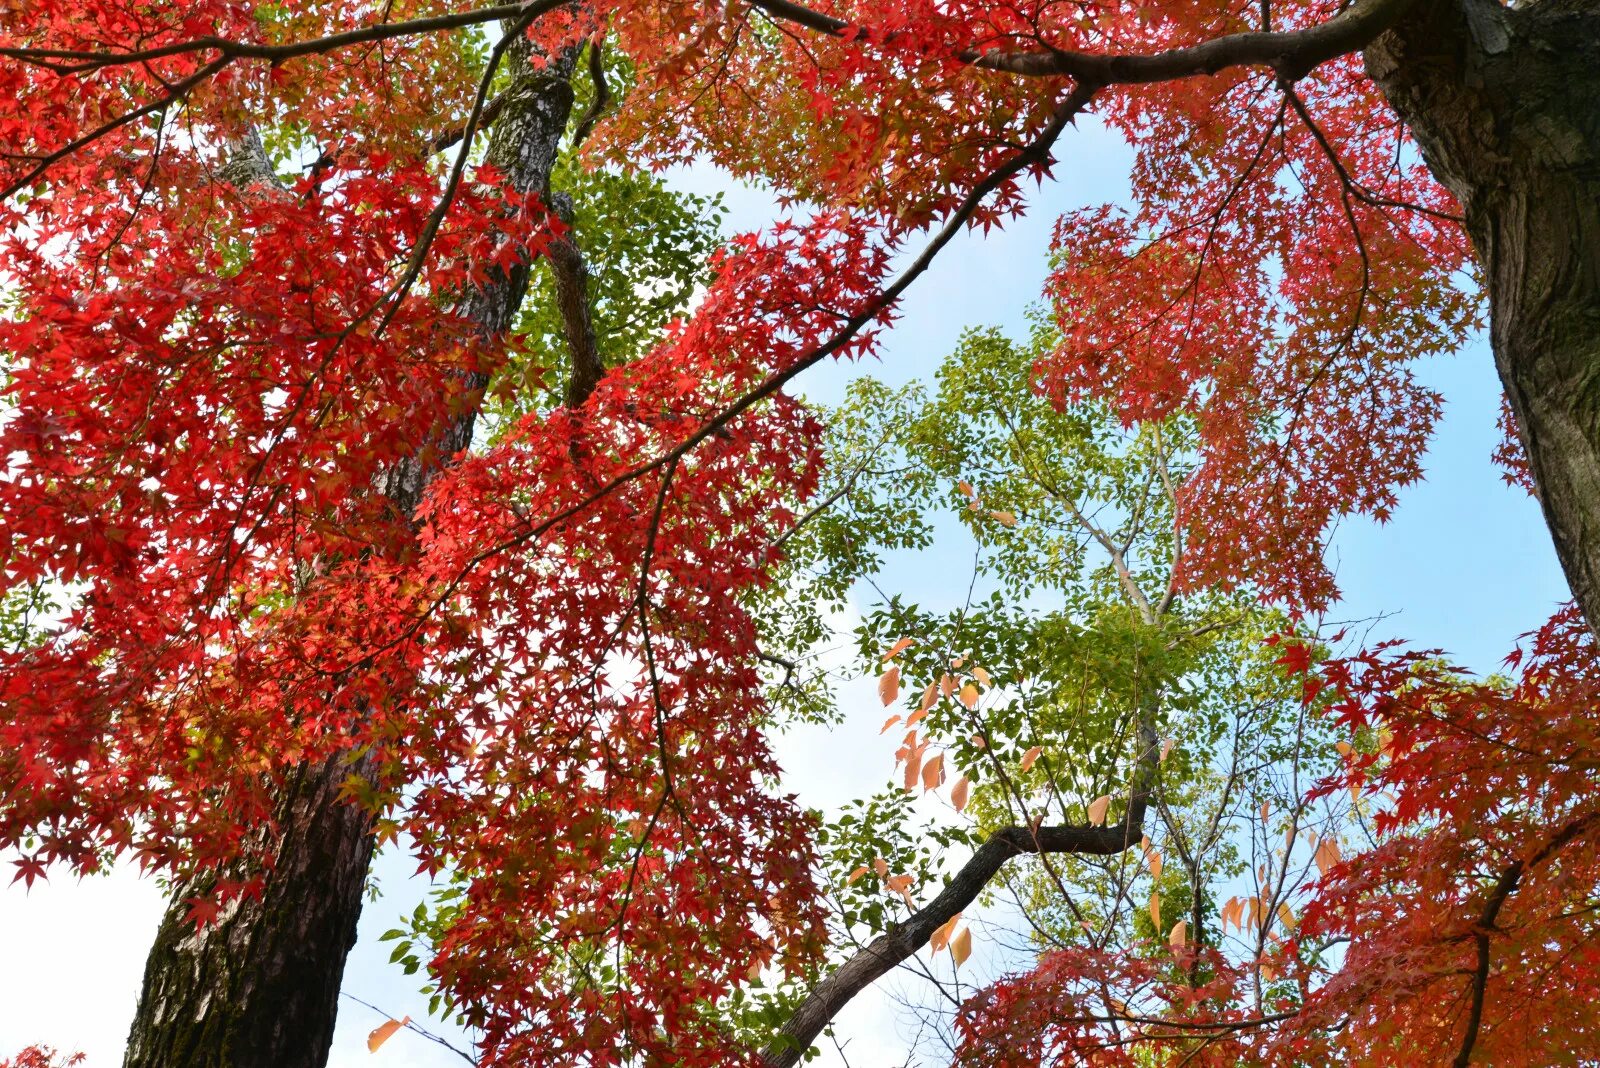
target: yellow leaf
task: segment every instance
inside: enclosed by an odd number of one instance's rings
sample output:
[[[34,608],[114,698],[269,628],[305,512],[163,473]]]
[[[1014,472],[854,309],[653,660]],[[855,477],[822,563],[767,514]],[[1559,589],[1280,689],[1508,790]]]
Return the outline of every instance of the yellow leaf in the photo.
[[[1024,773],[1028,772],[1042,753],[1042,747],[1038,746],[1034,746],[1027,750],[1024,754],[1019,765],[1020,771]]]
[[[901,717],[898,713],[887,719],[880,730],[880,735],[884,734],[893,726],[900,721]]]
[[[976,707],[979,701],[979,693],[976,686],[970,682],[963,685],[960,690],[959,699],[962,704],[970,710]]]
[[[887,706],[892,704],[898,698],[900,689],[900,672],[898,666],[891,666],[880,678],[878,684],[878,692],[883,704]]]
[[[902,637],[891,646],[884,654],[882,659],[885,663],[897,656],[914,643],[914,639],[909,637]]]
[[[943,783],[943,753],[938,753],[923,764],[921,772],[922,785],[925,792],[936,788]]]
[[[1090,803],[1087,812],[1089,825],[1096,826],[1105,826],[1110,802],[1110,795],[1103,795]]]
[[[1175,949],[1185,947],[1187,943],[1187,922],[1181,919],[1173,928],[1169,936],[1169,946]]]
[[[853,870],[849,875],[847,879],[847,885],[853,884],[868,872],[868,866],[862,865]]]
[[[369,1052],[375,1052],[390,1038],[399,1030],[410,1023],[410,1017],[407,1016],[400,1020],[390,1019],[370,1032],[367,1042]]]
[[[930,938],[929,944],[932,952],[937,953],[946,948],[949,944],[953,930],[961,918],[962,914],[958,912],[933,932]]]
[[[1159,893],[1152,892],[1149,903],[1149,914],[1154,928],[1158,933],[1162,925],[1161,921],[1160,898]]]
[[[957,811],[963,811],[969,801],[970,781],[963,775],[953,787],[951,793],[951,800],[954,807]]]
[[[990,516],[1006,527],[1014,527],[1016,523],[1016,518],[1013,512],[1007,511],[990,511]]]
[[[958,967],[966,961],[970,956],[972,945],[971,931],[970,927],[965,927],[952,938],[950,944],[951,956]]]

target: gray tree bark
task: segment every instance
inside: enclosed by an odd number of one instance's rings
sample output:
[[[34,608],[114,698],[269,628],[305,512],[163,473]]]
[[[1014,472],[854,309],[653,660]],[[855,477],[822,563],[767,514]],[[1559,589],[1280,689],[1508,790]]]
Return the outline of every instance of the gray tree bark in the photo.
[[[1600,0],[1549,0],[1505,8],[1492,0],[1421,0],[1397,25],[1365,50],[1367,68],[1416,137],[1432,173],[1460,199],[1489,297],[1493,356],[1515,415],[1545,516],[1569,584],[1592,629],[1600,630]]]
[[[125,1068],[322,1068],[332,1041],[344,963],[354,943],[374,841],[372,814],[339,798],[339,786],[352,773],[371,777],[373,756],[298,767],[283,783],[276,808],[277,833],[261,836],[227,874],[242,879],[262,871],[270,857],[263,895],[226,909],[218,924],[197,932],[187,918],[187,899],[210,888],[211,878],[177,887],[151,952],[125,1058]],[[508,53],[513,79],[492,131],[488,156],[513,190],[548,198],[550,177],[574,98],[570,83],[576,49],[536,68],[526,44],[514,44]],[[438,428],[428,446],[388,471],[379,489],[403,515],[411,515],[443,465],[470,443],[487,374],[473,373],[463,383],[468,402],[462,413]],[[485,336],[501,336],[511,327],[527,289],[531,265],[522,262],[507,272],[496,271],[483,287],[463,296],[461,310]],[[244,144],[235,158],[265,168],[265,156],[257,142]]]

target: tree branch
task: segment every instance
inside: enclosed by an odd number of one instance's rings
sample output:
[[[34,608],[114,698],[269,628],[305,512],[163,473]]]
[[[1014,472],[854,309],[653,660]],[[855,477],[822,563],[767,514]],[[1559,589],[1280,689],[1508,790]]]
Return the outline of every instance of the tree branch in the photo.
[[[1138,843],[1142,834],[1143,806],[1127,820],[1112,827],[1060,826],[1033,828],[1013,826],[997,831],[980,847],[933,901],[914,913],[907,921],[880,935],[813,988],[761,1056],[766,1068],[789,1068],[797,1064],[828,1023],[853,997],[925,946],[936,929],[970,905],[1007,861],[1021,854],[1071,853],[1104,856],[1115,855]]]
[[[1033,52],[967,50],[957,54],[961,60],[981,68],[1032,77],[1067,76],[1105,86],[1157,82],[1216,73],[1237,66],[1268,66],[1284,81],[1296,81],[1322,62],[1360,49],[1394,24],[1416,0],[1360,0],[1326,22],[1294,31],[1253,31],[1226,35],[1193,45],[1152,53],[1096,53],[1055,49]],[[772,16],[830,36],[841,36],[852,24],[788,0],[751,0],[752,4]]]

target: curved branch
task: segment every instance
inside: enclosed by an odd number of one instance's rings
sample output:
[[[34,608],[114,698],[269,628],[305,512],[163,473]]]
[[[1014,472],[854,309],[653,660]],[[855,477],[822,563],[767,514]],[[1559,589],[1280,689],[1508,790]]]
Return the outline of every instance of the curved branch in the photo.
[[[1326,22],[1293,31],[1254,31],[1226,35],[1197,44],[1153,53],[1098,53],[1064,50],[1020,52],[968,50],[957,54],[961,60],[981,68],[1032,77],[1066,76],[1102,85],[1151,83],[1212,74],[1237,66],[1268,66],[1285,82],[1296,81],[1322,62],[1360,49],[1396,23],[1416,0],[1359,0]],[[751,0],[752,4],[772,16],[831,36],[842,36],[853,25],[790,0]]]
[[[926,945],[935,930],[970,905],[1009,859],[1024,854],[1075,854],[1105,856],[1118,854],[1141,841],[1143,806],[1113,827],[1065,826],[1030,828],[1013,825],[993,833],[934,899],[906,920],[872,941],[813,988],[761,1056],[765,1068],[792,1068],[837,1013],[856,995]]]

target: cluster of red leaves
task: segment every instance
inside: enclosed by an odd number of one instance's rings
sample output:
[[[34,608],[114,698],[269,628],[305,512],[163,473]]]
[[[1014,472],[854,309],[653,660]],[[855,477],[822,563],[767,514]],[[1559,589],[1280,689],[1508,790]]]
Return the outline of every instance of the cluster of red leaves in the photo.
[[[1201,459],[1181,490],[1186,543],[1181,580],[1190,588],[1251,582],[1272,598],[1296,605],[1324,605],[1335,590],[1321,554],[1323,535],[1338,516],[1359,512],[1386,518],[1399,488],[1416,480],[1442,398],[1418,382],[1412,366],[1419,357],[1452,352],[1476,318],[1475,299],[1455,282],[1469,252],[1447,196],[1423,169],[1404,131],[1352,57],[1324,65],[1294,87],[1304,114],[1258,73],[1163,85],[1117,98],[1103,115],[1137,145],[1132,212],[1106,208],[1071,213],[1058,223],[1050,292],[1064,340],[1039,369],[1045,386],[1062,399],[1105,398],[1128,423],[1182,414],[1196,426]],[[1275,17],[1305,18],[1321,13],[1312,5],[1273,12]]]
[[[461,372],[489,360],[468,324],[442,312],[433,294],[455,291],[473,279],[462,263],[491,264],[505,250],[542,241],[543,211],[512,211],[489,184],[463,191],[433,243],[437,258],[407,296],[394,289],[433,208],[437,183],[419,166],[339,169],[288,193],[236,192],[205,174],[206,159],[174,152],[140,190],[49,188],[9,212],[1,247],[20,312],[0,327],[0,342],[15,359],[6,397],[15,412],[0,429],[0,453],[9,458],[0,490],[7,588],[45,581],[67,583],[77,595],[60,641],[4,655],[0,766],[10,784],[0,830],[9,842],[29,830],[42,836],[41,856],[93,867],[98,849],[137,849],[149,864],[208,863],[264,812],[265,795],[245,785],[263,765],[335,742],[359,710],[324,679],[291,688],[256,646],[284,647],[284,621],[261,618],[313,575],[318,559],[397,550],[411,531],[371,488],[386,464],[417,451],[457,402]],[[300,706],[292,740],[271,725],[285,706]],[[249,692],[277,696],[265,703],[236,700]]]
[[[1600,734],[1600,664],[1593,635],[1574,607],[1560,612],[1507,661],[1520,670],[1513,682],[1469,682],[1418,653],[1380,648],[1326,665],[1321,676],[1340,695],[1331,712],[1354,731],[1384,730],[1382,751],[1354,756],[1345,776],[1325,789],[1359,784],[1390,802],[1375,818],[1379,842],[1330,873],[1305,915],[1305,937],[1350,937],[1343,965],[1308,1004],[1307,1026],[1345,1024],[1341,1044],[1365,1064],[1429,1063],[1471,1041],[1475,1061],[1507,1065],[1553,1065],[1600,1043],[1600,1012],[1592,995],[1600,932],[1595,910],[1600,878],[1600,801],[1594,789]]]
[[[262,44],[312,37],[367,20],[337,4],[258,21],[250,6],[111,5],[102,23],[54,4],[6,15],[5,46],[99,51],[130,40],[164,55],[65,75],[49,65],[4,64],[9,90],[39,104],[39,122],[8,119],[0,132],[23,195],[6,206],[1,253],[17,311],[0,330],[13,363],[0,439],[5,588],[67,584],[73,605],[51,638],[0,663],[0,844],[36,843],[16,863],[28,883],[59,862],[87,871],[130,851],[147,867],[185,873],[225,863],[271,815],[274,782],[295,763],[373,746],[381,780],[349,783],[351,798],[382,810],[385,833],[409,832],[424,870],[454,872],[466,885],[433,964],[447,997],[484,1029],[486,1063],[730,1063],[714,1007],[761,969],[797,970],[822,948],[809,823],[791,799],[777,797],[746,593],[766,579],[778,537],[820,476],[819,427],[780,387],[805,362],[869,348],[893,239],[841,214],[735,241],[692,320],[670,328],[656,352],[607,378],[581,410],[531,415],[493,450],[451,466],[411,517],[376,490],[397,460],[445,463],[418,453],[470,404],[469,372],[493,372],[500,353],[451,310],[456,295],[541,246],[549,222],[540,208],[503,196],[491,171],[471,172],[438,218],[441,173],[416,151],[472,93],[452,49],[425,36],[398,61],[379,44],[279,66],[229,62],[186,93],[181,127],[159,109],[103,129],[204,70],[211,52],[180,47],[200,33]],[[307,177],[290,189],[231,187],[222,166],[246,116],[268,123],[293,104],[295,131],[318,150]],[[539,25],[546,50],[586,28],[555,18]],[[191,902],[197,923],[216,917],[219,900]],[[252,891],[231,882],[216,889],[222,899]]]
[[[86,1056],[80,1052],[61,1058],[52,1047],[35,1045],[22,1050],[13,1057],[0,1060],[0,1068],[71,1068],[84,1062]]]
[[[961,54],[1028,40],[1031,12],[1013,5],[897,0],[888,3],[822,3],[816,9],[851,25],[837,38],[775,25],[764,13],[742,4],[673,3],[617,4],[608,23],[620,45],[640,63],[640,75],[666,91],[634,95],[602,133],[607,149],[617,153],[637,153],[641,144],[659,161],[709,158],[736,174],[760,177],[788,195],[875,212],[894,228],[919,227],[947,213],[983,177],[1045,126],[1063,89],[1059,80],[1031,81],[980,69]],[[1020,186],[1010,181],[981,208],[974,221],[986,226],[1022,210]]]

